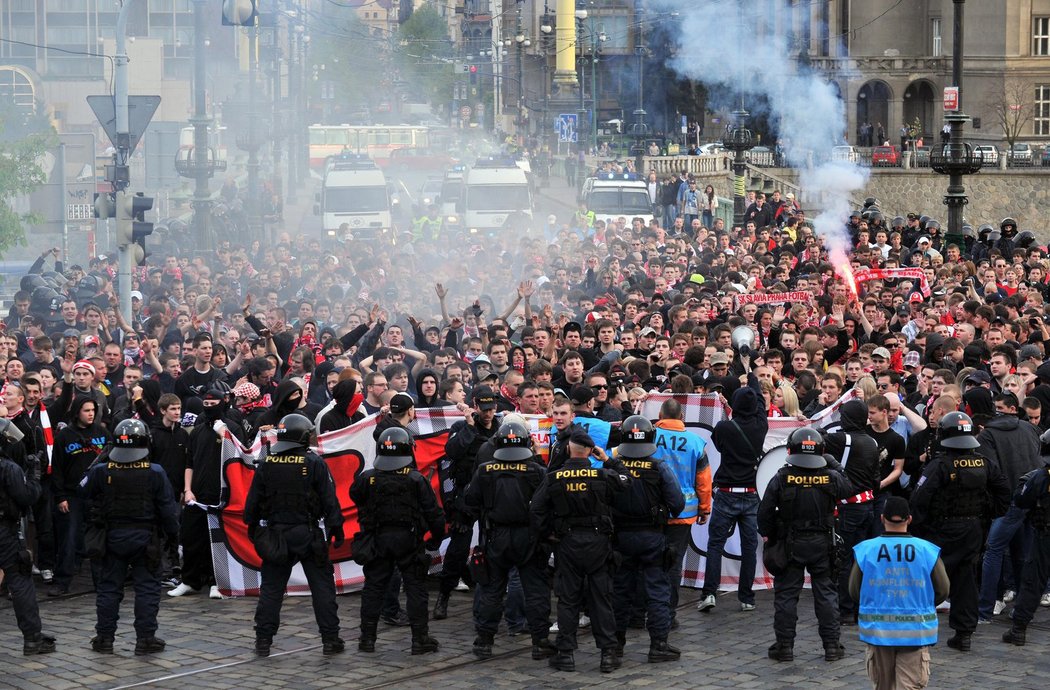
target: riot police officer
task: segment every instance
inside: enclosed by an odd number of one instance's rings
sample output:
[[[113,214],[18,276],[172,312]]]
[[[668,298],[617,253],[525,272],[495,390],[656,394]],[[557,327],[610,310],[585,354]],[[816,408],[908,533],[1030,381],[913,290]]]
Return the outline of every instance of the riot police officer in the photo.
[[[839,469],[837,463],[824,455],[825,444],[821,433],[811,428],[801,428],[792,432],[787,441],[787,465],[780,469],[766,488],[758,510],[758,529],[765,543],[764,561],[774,576],[774,627],[776,642],[769,648],[768,657],[777,661],[792,661],[797,619],[797,606],[806,570],[810,571],[815,612],[827,662],[841,659],[844,653],[839,641],[840,623],[838,613],[838,601],[833,562],[836,550],[834,531],[835,509],[839,501],[854,494],[855,488]],[[778,550],[780,554],[775,568],[770,556]]]
[[[841,431],[824,434],[825,451],[837,461],[854,489],[854,493],[840,502],[835,532],[842,539],[837,557],[838,563],[838,602],[840,619],[843,624],[854,625],[856,621],[857,605],[849,594],[849,576],[853,561],[853,547],[867,538],[875,525],[875,494],[880,484],[879,448],[873,437],[866,432],[868,420],[868,408],[866,403],[860,400],[850,400],[840,407]]]
[[[529,505],[546,472],[534,457],[529,430],[519,422],[503,422],[493,440],[495,448],[492,460],[480,464],[464,495],[465,507],[479,519],[488,582],[479,583],[480,603],[476,624],[477,634],[473,647],[475,655],[483,659],[491,657],[494,636],[498,628],[511,569],[517,567],[525,599],[525,611],[532,637],[534,660],[551,656],[555,651],[548,639],[550,624],[550,591],[545,572],[548,552],[538,546],[529,525]]]
[[[245,502],[244,519],[262,562],[260,592],[255,615],[255,651],[258,656],[267,656],[280,623],[280,610],[287,583],[295,564],[300,562],[309,584],[317,622],[322,638],[324,656],[341,653],[346,646],[340,638],[333,570],[328,551],[328,539],[338,548],[344,543],[343,517],[335,492],[334,483],[326,463],[309,448],[314,425],[306,416],[292,413],[283,417],[276,428],[277,440],[270,447],[270,454],[257,468]],[[327,534],[327,540],[317,524],[323,518]]]
[[[39,478],[39,462],[31,461],[23,468],[8,457],[0,456],[0,569],[4,574],[4,581],[10,593],[17,622],[24,639],[22,652],[27,656],[54,652],[56,648],[54,637],[42,634],[42,629],[35,590],[31,575],[32,557],[19,538],[19,523],[21,518],[37,501],[41,493]],[[9,420],[0,418],[0,433],[5,439],[15,442],[21,440],[22,432]]]
[[[984,523],[1004,513],[1010,499],[1010,489],[998,465],[978,452],[979,445],[971,418],[963,412],[952,412],[943,416],[939,424],[940,449],[926,465],[911,498],[911,506],[918,534],[941,548],[941,556],[950,580],[951,604],[949,624],[956,634],[946,641],[949,647],[965,652],[971,649],[971,638],[978,621],[978,597],[976,585],[976,565],[984,539]]]
[[[621,663],[636,585],[641,577],[647,611],[646,623],[650,637],[649,663],[675,661],[680,658],[680,650],[670,645],[667,640],[672,618],[670,581],[665,565],[668,548],[663,531],[667,518],[677,516],[685,508],[685,500],[673,471],[668,464],[656,457],[655,428],[649,420],[639,415],[632,415],[621,424],[621,441],[616,453],[632,478],[630,489],[615,496],[612,503],[616,548],[623,560],[615,575],[614,592],[617,646],[617,666]]]
[[[1028,510],[1028,522],[1033,528],[1034,538],[1020,578],[1021,582],[1012,615],[1012,628],[1001,636],[1003,641],[1022,647],[1026,642],[1026,628],[1033,618],[1050,575],[1050,430],[1040,436],[1040,450],[1045,466],[1027,473],[1021,486],[1014,497],[1014,503],[1017,507]]]
[[[558,599],[557,619],[559,630],[555,645],[558,652],[549,662],[553,668],[563,671],[575,671],[574,654],[579,613],[586,593],[594,639],[601,652],[600,670],[604,673],[612,672],[618,663],[614,613],[611,604],[612,574],[614,555],[611,540],[613,531],[612,502],[615,495],[629,487],[630,480],[623,464],[605,454],[582,429],[575,429],[569,439],[569,458],[561,468],[547,474],[534,496],[530,510],[533,527],[541,538],[555,537],[555,593]],[[589,458],[592,454],[604,463],[604,467],[594,468]]]
[[[161,586],[159,577],[163,544],[160,532],[170,539],[176,538],[178,531],[178,510],[167,474],[161,466],[149,460],[150,435],[145,423],[136,419],[127,419],[115,426],[113,444],[106,458],[94,465],[87,474],[84,493],[93,521],[105,528],[106,536],[96,597],[97,616],[96,635],[91,641],[92,650],[105,654],[112,654],[119,612],[129,568],[135,589],[135,627],[137,639],[134,654],[142,655],[163,651],[166,643],[156,636]]]
[[[444,514],[438,505],[431,485],[414,467],[414,445],[410,434],[403,428],[393,427],[383,432],[378,439],[374,468],[361,473],[350,488],[350,497],[357,507],[362,534],[354,539],[355,560],[363,565],[365,581],[361,599],[361,622],[360,651],[374,652],[383,597],[395,566],[401,571],[407,600],[406,607],[412,630],[412,655],[437,652],[438,642],[428,634],[428,599],[425,582],[430,560],[424,549],[424,535],[428,530],[431,536],[425,543],[428,548],[437,550],[445,534]],[[357,553],[363,537],[372,540],[372,555],[362,559]]]

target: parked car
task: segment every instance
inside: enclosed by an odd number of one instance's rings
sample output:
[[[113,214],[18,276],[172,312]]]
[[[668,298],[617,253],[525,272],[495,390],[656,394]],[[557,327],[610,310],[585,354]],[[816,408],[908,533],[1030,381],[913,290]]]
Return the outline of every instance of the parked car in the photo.
[[[756,146],[746,152],[747,161],[753,165],[763,167],[775,167],[777,163],[775,151],[771,148],[766,146]]]
[[[999,151],[997,147],[993,145],[979,145],[974,148],[974,153],[981,156],[982,160],[982,165],[987,166],[997,165],[999,160]]]
[[[1045,146],[1042,150],[1040,157],[1040,163],[1042,167],[1050,167],[1050,146]]]
[[[1008,153],[1010,165],[1022,167],[1032,165],[1033,159],[1033,149],[1031,145],[1026,143],[1014,143]]]
[[[915,147],[913,158],[913,167],[929,167],[931,158],[931,147],[927,146]]]
[[[901,156],[897,146],[890,146],[877,146],[872,150],[871,162],[872,166],[891,166],[896,167],[901,164]]]
[[[728,151],[721,142],[709,142],[711,143],[704,144],[699,147],[699,153],[702,155],[708,155],[724,153]]]
[[[857,149],[851,145],[833,146],[831,157],[833,161],[838,161],[856,163],[859,159],[859,155]]]

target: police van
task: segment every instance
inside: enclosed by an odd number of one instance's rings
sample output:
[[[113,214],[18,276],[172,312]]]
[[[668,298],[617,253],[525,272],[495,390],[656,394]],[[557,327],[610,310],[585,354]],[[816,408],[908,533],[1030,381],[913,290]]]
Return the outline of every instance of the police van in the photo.
[[[321,216],[323,230],[326,236],[333,237],[340,241],[377,238],[392,229],[391,211],[386,178],[374,161],[364,155],[346,153],[327,159],[321,190],[316,196],[314,214]]]
[[[650,198],[646,182],[634,173],[601,172],[585,180],[582,192],[582,199],[586,204],[588,209],[594,213],[597,220],[602,220],[608,223],[622,215],[629,222],[636,217],[641,217],[647,226],[653,217],[653,204]]]
[[[533,217],[533,202],[528,174],[512,159],[495,157],[479,158],[466,174],[464,194],[464,226],[472,233],[491,233],[505,228],[526,227]]]

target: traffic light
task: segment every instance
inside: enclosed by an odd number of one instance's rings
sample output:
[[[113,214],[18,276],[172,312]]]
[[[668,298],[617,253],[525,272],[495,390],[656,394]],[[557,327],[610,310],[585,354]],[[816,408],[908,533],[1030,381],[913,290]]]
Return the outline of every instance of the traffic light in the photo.
[[[477,75],[478,69],[477,65],[469,65],[470,81],[471,84],[477,84]]]
[[[146,197],[140,192],[133,195],[122,191],[118,196],[117,203],[118,208],[117,237],[118,246],[125,247],[132,252],[133,261],[137,265],[142,265],[147,255],[146,251],[145,240],[153,231],[153,223],[145,221],[144,214],[153,207],[154,200],[150,197]]]
[[[94,198],[94,217],[103,219],[116,217],[116,203],[114,193],[95,193]]]
[[[223,0],[222,5],[222,24],[229,26],[254,26],[258,15],[258,0]]]

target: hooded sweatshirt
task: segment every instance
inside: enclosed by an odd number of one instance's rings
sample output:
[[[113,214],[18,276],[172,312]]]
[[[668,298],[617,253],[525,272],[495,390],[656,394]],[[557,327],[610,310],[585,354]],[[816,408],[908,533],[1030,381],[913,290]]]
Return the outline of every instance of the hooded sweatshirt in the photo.
[[[97,459],[110,439],[110,435],[98,421],[87,427],[81,426],[78,420],[81,408],[87,403],[95,401],[86,396],[77,396],[73,400],[69,418],[71,423],[57,433],[52,465],[53,471],[54,493],[56,505],[77,495],[78,486],[87,471]]]
[[[319,427],[320,433],[342,429],[364,418],[364,413],[361,407],[364,398],[358,389],[358,382],[353,379],[347,379],[336,384],[333,390],[334,407],[321,418]]]
[[[281,381],[276,390],[271,408],[258,417],[257,423],[259,427],[268,425],[276,426],[284,416],[296,412],[302,399],[302,389],[294,380],[286,379]]]
[[[979,451],[998,463],[1009,487],[1017,487],[1022,476],[1031,471],[1043,467],[1043,460],[1040,456],[1039,430],[1029,422],[1020,420],[1014,415],[1000,415],[989,421],[977,437],[981,445]]]
[[[768,432],[768,422],[758,379],[752,373],[748,375],[748,385],[733,391],[730,403],[732,419],[719,422],[713,430],[712,440],[721,457],[720,465],[714,476],[713,485],[723,488],[755,488],[757,466],[762,456],[762,444]]]
[[[425,396],[422,392],[422,382],[427,376],[432,377],[438,384],[441,378],[432,368],[423,368],[415,378],[415,383],[416,403],[417,407],[430,407],[447,406],[449,403],[440,399],[437,391],[431,396]]]
[[[825,452],[835,458],[843,467],[844,473],[859,494],[877,491],[880,482],[879,451],[877,443],[866,431],[868,419],[868,408],[865,402],[854,399],[846,402],[839,408],[841,431],[825,434]]]

